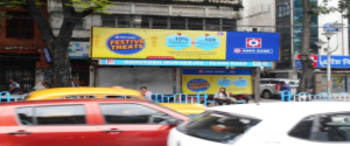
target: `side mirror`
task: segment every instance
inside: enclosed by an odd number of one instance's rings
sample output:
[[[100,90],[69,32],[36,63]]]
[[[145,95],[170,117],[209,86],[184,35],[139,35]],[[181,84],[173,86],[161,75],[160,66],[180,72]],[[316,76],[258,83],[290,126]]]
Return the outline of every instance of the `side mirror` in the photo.
[[[177,119],[174,118],[170,118],[166,120],[167,124],[171,126],[177,126],[181,121]]]

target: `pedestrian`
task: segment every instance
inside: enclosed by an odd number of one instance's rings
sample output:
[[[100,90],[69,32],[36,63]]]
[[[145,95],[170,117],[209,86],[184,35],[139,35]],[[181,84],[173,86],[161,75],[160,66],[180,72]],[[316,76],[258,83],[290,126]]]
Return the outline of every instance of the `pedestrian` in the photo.
[[[226,92],[226,89],[222,87],[219,89],[219,93],[218,91],[214,96],[214,98],[215,102],[219,104],[219,105],[223,105],[224,103],[229,104],[231,104],[231,101],[230,96],[228,92]]]
[[[287,84],[285,82],[281,82],[280,92],[281,91],[287,91],[291,92],[291,87]]]
[[[146,100],[151,101],[152,101],[151,95],[152,97],[152,92],[148,90],[146,86],[144,86],[140,88],[140,91],[142,95]]]
[[[72,85],[72,87],[79,87],[79,81],[76,79],[72,79],[72,83],[71,81]]]
[[[21,88],[20,84],[15,80],[13,79],[9,79],[9,90],[8,91],[12,94],[20,94]]]

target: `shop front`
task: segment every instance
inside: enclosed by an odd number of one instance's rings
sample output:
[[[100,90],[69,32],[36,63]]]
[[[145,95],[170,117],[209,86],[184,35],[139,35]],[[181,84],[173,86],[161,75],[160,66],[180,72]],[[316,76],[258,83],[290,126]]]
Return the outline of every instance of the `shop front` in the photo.
[[[140,87],[145,86],[154,93],[171,94],[177,93],[194,94],[201,92],[213,94],[221,87],[225,87],[233,94],[253,94],[258,85],[256,83],[259,76],[259,68],[272,67],[272,61],[279,60],[279,35],[274,33],[254,33],[232,32],[199,31],[177,30],[140,29],[122,28],[108,28],[94,27],[92,34],[92,44],[91,55],[92,59],[97,61],[94,70],[92,81],[95,86],[121,86],[129,88],[139,89]]]
[[[348,70],[350,67],[350,56],[331,56],[331,70],[332,68],[331,77],[332,89],[332,93],[344,93],[342,92],[350,93],[350,74],[349,76],[350,71]],[[317,64],[315,64],[316,68],[317,68],[321,70],[316,74],[315,83],[316,93],[325,92],[327,92],[327,75],[326,70],[328,62],[327,60],[327,56],[317,56]]]

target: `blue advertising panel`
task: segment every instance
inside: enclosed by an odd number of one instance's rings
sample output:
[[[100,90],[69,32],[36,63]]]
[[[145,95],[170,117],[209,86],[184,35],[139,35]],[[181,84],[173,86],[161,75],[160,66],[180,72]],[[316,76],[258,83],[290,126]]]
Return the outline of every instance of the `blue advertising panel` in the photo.
[[[350,56],[331,56],[331,68],[350,68]],[[317,56],[314,61],[314,67],[319,68],[327,68],[328,60],[327,61],[327,56]],[[296,68],[301,69],[302,67],[301,61],[298,59],[295,60]]]
[[[277,33],[263,33],[235,32],[228,32],[227,35],[227,48],[226,59],[229,60],[239,60],[244,61],[251,60],[270,61],[274,61],[279,60],[280,35]]]

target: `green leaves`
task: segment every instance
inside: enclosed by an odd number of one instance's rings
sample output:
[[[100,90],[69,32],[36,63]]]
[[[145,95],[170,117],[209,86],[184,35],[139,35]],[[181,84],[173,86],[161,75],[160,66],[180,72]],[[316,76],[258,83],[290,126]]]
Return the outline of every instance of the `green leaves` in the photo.
[[[81,11],[88,9],[94,9],[94,11],[100,12],[104,11],[107,6],[111,4],[110,1],[111,0],[71,0],[72,8],[73,6],[76,10]]]
[[[4,1],[0,1],[0,6],[10,7],[14,7],[22,5],[25,5],[26,4],[26,0],[2,0]]]

